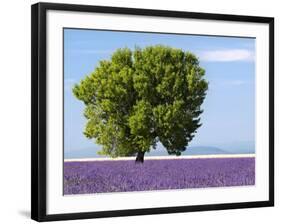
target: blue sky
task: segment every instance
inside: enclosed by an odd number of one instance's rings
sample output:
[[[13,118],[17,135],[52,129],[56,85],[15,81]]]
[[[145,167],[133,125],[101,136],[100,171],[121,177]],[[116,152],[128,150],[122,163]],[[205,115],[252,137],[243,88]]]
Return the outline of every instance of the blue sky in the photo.
[[[136,46],[141,47],[145,47],[151,45],[162,44],[192,52],[199,56],[200,64],[206,71],[206,78],[209,83],[209,89],[203,105],[204,112],[201,116],[201,122],[204,124],[199,128],[197,134],[189,146],[210,146],[233,152],[250,151],[254,151],[255,131],[255,39],[251,38],[224,37],[210,36],[186,35],[165,34],[107,31],[71,29],[64,29],[64,150],[66,158],[72,154],[82,155],[86,156],[100,149],[102,147],[95,144],[93,140],[86,139],[83,134],[84,126],[86,121],[83,116],[83,111],[84,105],[73,96],[72,91],[73,85],[78,82],[93,71],[99,60],[104,59],[109,59],[112,52],[119,48],[128,47],[132,49]],[[160,144],[158,148],[163,148]]]

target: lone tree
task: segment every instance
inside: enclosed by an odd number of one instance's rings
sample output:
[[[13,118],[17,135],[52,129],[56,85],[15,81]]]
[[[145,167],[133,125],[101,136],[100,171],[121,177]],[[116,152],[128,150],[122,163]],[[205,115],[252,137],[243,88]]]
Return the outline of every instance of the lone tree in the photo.
[[[202,112],[200,107],[206,95],[208,84],[204,78],[205,71],[199,65],[198,58],[192,53],[161,45],[157,45],[144,48],[137,48],[133,51],[127,48],[119,49],[115,51],[109,60],[102,60],[92,73],[73,88],[74,95],[85,104],[84,116],[88,120],[83,134],[90,139],[94,138],[98,144],[103,146],[99,153],[113,157],[122,156],[136,156],[136,162],[144,162],[144,153],[156,148],[157,141],[160,141],[167,150],[168,154],[181,155],[181,152],[185,151],[188,144],[193,138],[196,131],[201,125],[199,116]]]

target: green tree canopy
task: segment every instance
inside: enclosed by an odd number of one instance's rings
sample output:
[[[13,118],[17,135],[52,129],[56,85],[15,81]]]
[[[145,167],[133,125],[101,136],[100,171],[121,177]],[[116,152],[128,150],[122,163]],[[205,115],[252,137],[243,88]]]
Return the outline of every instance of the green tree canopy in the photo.
[[[74,95],[85,104],[84,116],[88,119],[84,132],[85,136],[90,139],[94,138],[97,143],[103,146],[100,153],[113,157],[138,155],[136,161],[143,161],[143,154],[156,147],[156,143],[160,141],[164,146],[169,154],[181,155],[193,138],[196,131],[201,125],[199,116],[202,112],[201,106],[206,95],[208,84],[204,78],[205,70],[200,67],[198,58],[192,53],[161,45],[157,45],[144,48],[137,48],[133,51],[127,48],[119,49],[114,52],[109,60],[101,60],[93,72],[73,88]]]

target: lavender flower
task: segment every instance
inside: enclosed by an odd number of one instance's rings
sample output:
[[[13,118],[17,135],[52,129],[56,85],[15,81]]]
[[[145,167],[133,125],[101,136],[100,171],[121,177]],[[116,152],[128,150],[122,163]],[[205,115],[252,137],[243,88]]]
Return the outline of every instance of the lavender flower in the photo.
[[[209,158],[205,159],[180,159],[158,160],[147,160],[142,164],[137,164],[133,161],[100,161],[78,162],[64,162],[64,194],[81,194],[113,192],[125,192],[140,191],[174,189],[200,188],[213,187],[238,186],[251,185],[255,184],[255,158]]]

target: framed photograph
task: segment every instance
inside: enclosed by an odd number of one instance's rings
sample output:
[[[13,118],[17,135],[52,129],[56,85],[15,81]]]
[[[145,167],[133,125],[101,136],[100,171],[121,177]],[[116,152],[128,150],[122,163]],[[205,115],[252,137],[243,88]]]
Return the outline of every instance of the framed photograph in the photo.
[[[267,17],[216,14],[129,8],[43,3],[32,5],[32,210],[31,215],[34,220],[45,221],[138,215],[274,206],[274,19]]]

